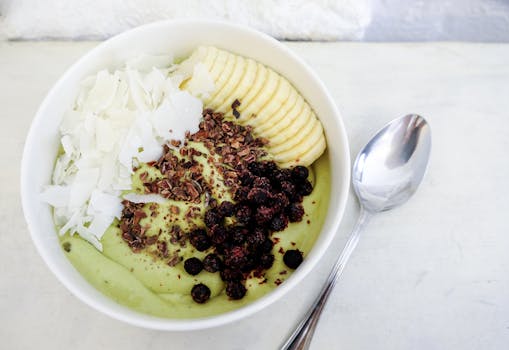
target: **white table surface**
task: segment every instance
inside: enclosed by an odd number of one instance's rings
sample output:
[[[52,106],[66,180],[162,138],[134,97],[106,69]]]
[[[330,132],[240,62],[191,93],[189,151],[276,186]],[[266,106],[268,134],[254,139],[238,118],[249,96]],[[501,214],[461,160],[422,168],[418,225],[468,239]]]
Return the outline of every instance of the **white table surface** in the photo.
[[[509,345],[509,162],[509,45],[437,43],[415,44],[289,43],[290,47],[312,65],[327,85],[342,111],[350,141],[353,157],[374,131],[393,118],[412,112],[423,114],[432,125],[433,149],[429,170],[416,196],[403,207],[376,217],[367,229],[323,315],[313,341],[312,349],[507,349]],[[69,65],[97,43],[0,43],[0,158],[2,165],[0,177],[0,349],[276,349],[293,327],[317,293],[337,253],[342,247],[358,213],[357,205],[352,194],[340,231],[327,254],[298,288],[270,308],[240,322],[215,329],[192,332],[160,332],[136,328],[109,318],[88,307],[68,292],[55,278],[35,251],[24,221],[19,198],[19,167],[24,139],[37,107],[50,87]]]

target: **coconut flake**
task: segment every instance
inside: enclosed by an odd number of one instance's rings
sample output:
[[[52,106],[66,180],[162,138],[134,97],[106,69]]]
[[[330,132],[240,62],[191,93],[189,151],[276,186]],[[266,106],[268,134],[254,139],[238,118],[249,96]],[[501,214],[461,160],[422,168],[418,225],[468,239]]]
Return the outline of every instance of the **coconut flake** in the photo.
[[[198,130],[203,108],[202,101],[193,95],[204,97],[213,90],[212,78],[200,62],[205,50],[199,49],[181,65],[172,65],[170,55],[142,56],[127,62],[126,67],[112,72],[105,70],[83,80],[72,110],[66,112],[60,126],[61,144],[64,151],[57,159],[52,179],[53,185],[45,187],[41,193],[40,198],[54,207],[54,221],[60,228],[59,233],[77,233],[101,251],[100,239],[116,217],[120,217],[122,209],[121,200],[121,191],[131,190],[132,184],[133,164],[156,160],[162,155],[162,146],[171,139],[183,141],[187,131],[193,133]],[[130,193],[123,197],[137,203],[161,203],[167,200],[157,195],[141,195]],[[179,89],[181,82],[191,78],[191,93]]]
[[[86,99],[83,104],[84,109],[98,112],[102,111],[108,107],[112,102],[115,96],[119,81],[113,74],[111,74],[106,70],[101,70],[97,75],[96,79],[95,84],[90,91]]]
[[[128,193],[123,196],[123,198],[131,202],[136,203],[164,203],[168,201],[168,200],[161,196],[157,194],[144,194]]]
[[[47,186],[40,195],[40,199],[45,202],[46,202],[55,207],[63,207],[68,205],[70,194],[70,186],[65,186],[53,185],[51,186]]]
[[[78,208],[85,204],[90,197],[97,183],[99,176],[99,169],[95,168],[91,168],[89,169],[85,168],[78,171],[70,190],[70,194],[68,206],[72,208]]]
[[[199,121],[202,116],[203,105],[201,101],[185,91],[179,91],[170,95],[170,98],[164,102],[152,113],[151,118],[156,132],[158,136],[164,139],[172,139],[184,141],[186,131],[195,132],[199,130]]]
[[[188,91],[193,95],[197,97],[204,98],[208,98],[211,92],[215,91],[215,85],[213,80],[208,70],[204,64],[199,61],[194,67],[192,78],[188,82],[186,89]]]
[[[96,215],[100,214],[109,217],[115,217],[120,218],[122,210],[122,206],[121,201],[118,195],[114,195],[103,192],[98,190],[94,190],[90,197],[89,204],[87,210],[87,215]]]

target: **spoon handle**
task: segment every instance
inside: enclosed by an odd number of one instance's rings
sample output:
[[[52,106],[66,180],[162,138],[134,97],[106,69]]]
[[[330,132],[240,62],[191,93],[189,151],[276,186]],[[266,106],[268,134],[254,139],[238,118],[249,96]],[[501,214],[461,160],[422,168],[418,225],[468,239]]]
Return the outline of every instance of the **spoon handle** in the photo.
[[[361,230],[366,226],[373,214],[361,208],[361,212],[357,222],[341,254],[330,273],[324,286],[313,304],[287,341],[281,348],[281,350],[304,350],[309,349],[310,343],[320,316],[324,307],[333,288],[337,282],[346,264],[357,244],[359,240]]]

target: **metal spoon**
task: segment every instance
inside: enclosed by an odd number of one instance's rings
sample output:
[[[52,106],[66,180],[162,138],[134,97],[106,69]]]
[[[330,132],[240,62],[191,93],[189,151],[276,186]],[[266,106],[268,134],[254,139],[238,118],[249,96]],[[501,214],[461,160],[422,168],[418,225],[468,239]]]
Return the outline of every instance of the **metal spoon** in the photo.
[[[414,194],[424,175],[427,166],[431,148],[431,133],[429,125],[423,117],[412,114],[394,120],[378,132],[361,151],[354,162],[352,180],[353,186],[361,206],[360,216],[339,258],[333,268],[324,287],[312,306],[286,343],[281,348],[285,350],[294,349],[304,350],[308,349],[315,329],[322,311],[333,288],[358,242],[360,233],[374,214],[394,208],[404,203]]]

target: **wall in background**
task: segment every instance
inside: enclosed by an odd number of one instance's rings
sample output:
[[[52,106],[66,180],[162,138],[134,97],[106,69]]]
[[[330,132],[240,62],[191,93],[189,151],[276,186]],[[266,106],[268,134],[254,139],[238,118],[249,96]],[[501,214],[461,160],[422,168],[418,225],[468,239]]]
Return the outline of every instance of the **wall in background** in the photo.
[[[364,40],[369,41],[423,41],[440,40],[503,42],[509,42],[509,0],[372,0],[372,20],[365,32]]]

